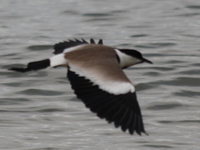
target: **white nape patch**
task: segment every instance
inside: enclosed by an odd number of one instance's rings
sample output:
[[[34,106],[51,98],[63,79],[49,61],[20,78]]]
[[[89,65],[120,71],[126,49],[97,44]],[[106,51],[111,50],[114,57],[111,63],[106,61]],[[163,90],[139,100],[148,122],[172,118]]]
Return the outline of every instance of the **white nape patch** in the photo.
[[[120,60],[120,64],[121,68],[128,67],[141,62],[141,60],[136,58],[137,57],[133,57],[126,54],[117,49],[115,49],[116,52]]]
[[[77,50],[84,45],[86,44],[82,44],[82,45],[75,46],[73,47],[67,48],[62,52],[65,53],[66,53]]]
[[[101,83],[97,81],[97,85],[99,85],[99,88],[103,90],[108,92],[109,93],[116,95],[125,94],[129,92],[131,92],[131,93],[135,92],[135,88],[134,87],[131,83],[125,82],[108,82],[104,83],[106,82],[102,83],[101,81]],[[95,85],[95,80],[94,83]]]
[[[100,89],[109,93],[112,94],[116,95],[125,94],[129,92],[135,93],[133,92],[135,92],[135,88],[132,83],[128,82],[118,81],[110,81],[106,80],[106,82],[100,77],[99,76],[95,76],[95,75],[88,72],[83,69],[79,69],[79,68],[72,65],[70,65],[70,70],[74,72],[80,76],[85,77],[85,78],[90,80],[93,84],[94,85],[98,85]]]
[[[64,56],[66,56],[62,53],[60,54],[58,54],[54,56],[49,59],[50,61],[50,67],[63,66],[67,66],[68,62],[67,64],[67,61]]]

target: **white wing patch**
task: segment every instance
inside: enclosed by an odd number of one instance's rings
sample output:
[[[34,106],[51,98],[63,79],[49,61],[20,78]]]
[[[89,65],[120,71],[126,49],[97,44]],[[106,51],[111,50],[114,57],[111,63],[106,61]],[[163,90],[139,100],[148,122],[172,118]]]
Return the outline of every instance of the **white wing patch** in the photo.
[[[74,66],[70,64],[69,67],[70,65],[70,70],[74,72],[80,76],[82,76],[86,78],[87,79],[88,79],[93,82],[94,85],[98,85],[100,89],[101,89],[111,94],[119,95],[120,94],[125,94],[129,92],[135,92],[135,89],[133,85],[130,82],[116,81],[111,80],[113,81],[105,80],[107,81],[102,80],[102,78],[97,75],[97,76],[92,72],[91,71],[82,69],[76,66]]]

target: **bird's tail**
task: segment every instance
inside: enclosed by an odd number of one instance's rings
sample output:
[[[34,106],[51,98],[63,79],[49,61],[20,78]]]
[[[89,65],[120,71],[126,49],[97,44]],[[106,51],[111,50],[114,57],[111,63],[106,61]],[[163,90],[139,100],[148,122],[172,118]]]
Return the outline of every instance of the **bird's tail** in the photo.
[[[27,67],[21,68],[12,68],[8,69],[11,70],[19,72],[23,72],[34,71],[42,69],[44,69],[50,66],[50,59],[44,59],[46,60],[37,61],[28,63]]]
[[[44,69],[48,67],[54,68],[60,66],[64,66],[66,67],[68,62],[67,61],[65,58],[65,55],[61,53],[61,54],[56,55],[51,57],[52,58],[41,60],[42,61],[37,61],[28,63],[27,67],[21,68],[10,68],[9,70],[20,72],[36,71],[39,70]]]

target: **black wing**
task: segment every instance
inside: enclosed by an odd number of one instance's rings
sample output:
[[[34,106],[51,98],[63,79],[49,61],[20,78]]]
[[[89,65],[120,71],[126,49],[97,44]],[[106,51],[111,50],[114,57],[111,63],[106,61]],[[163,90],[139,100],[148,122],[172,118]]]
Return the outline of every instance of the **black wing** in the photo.
[[[83,39],[82,40],[74,39],[75,40],[71,40],[58,43],[54,45],[54,51],[55,49],[54,54],[58,54],[63,52],[66,48],[68,48],[84,44],[95,44],[95,43],[94,39],[90,39],[90,43],[89,43]],[[101,38],[98,43],[99,44],[103,44],[103,42]]]
[[[91,81],[82,76],[80,76],[72,71],[71,71],[69,67],[67,75],[73,89],[78,98],[82,100],[86,106],[87,107],[93,112],[97,114],[97,116],[108,121],[108,123],[114,122],[116,128],[117,127],[121,126],[122,131],[123,131],[129,130],[129,134],[133,134],[135,130],[140,136],[142,132],[146,134],[143,123],[142,118],[142,117],[139,105],[137,101],[136,94],[130,92],[126,94],[114,95],[100,89],[99,89],[98,85],[94,85]]]

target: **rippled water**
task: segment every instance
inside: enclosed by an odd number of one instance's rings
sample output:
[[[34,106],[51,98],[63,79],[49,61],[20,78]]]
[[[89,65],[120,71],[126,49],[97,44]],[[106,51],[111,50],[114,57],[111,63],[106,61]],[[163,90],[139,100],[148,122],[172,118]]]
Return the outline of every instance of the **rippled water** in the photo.
[[[198,150],[200,146],[200,73],[199,69],[200,65],[199,56],[200,58],[200,4],[199,0],[183,0],[169,1],[147,0],[130,0],[116,1],[106,0],[102,1],[82,0],[36,0],[32,1],[28,0],[12,1],[2,0],[0,7],[0,59],[1,66],[0,71],[1,80],[0,93],[0,149],[5,150],[91,150],[95,149],[104,150],[112,150],[116,149],[123,150],[127,149],[144,150],[153,150],[158,149],[165,150],[169,149],[174,150],[180,149],[191,150]],[[154,62],[154,65],[147,64],[143,64],[132,67],[125,71],[128,76],[136,86],[138,98],[142,110],[146,131],[150,134],[141,136],[136,135],[132,136],[117,129],[98,118],[87,109],[85,107],[82,102],[75,97],[66,78],[66,69],[62,68],[54,69],[49,69],[41,71],[22,74],[8,71],[7,68],[18,65],[22,66],[28,62],[47,58],[51,56],[53,44],[71,38],[84,38],[87,40],[92,37],[96,39],[103,38],[106,45],[122,48],[133,48],[142,52],[144,56]]]

